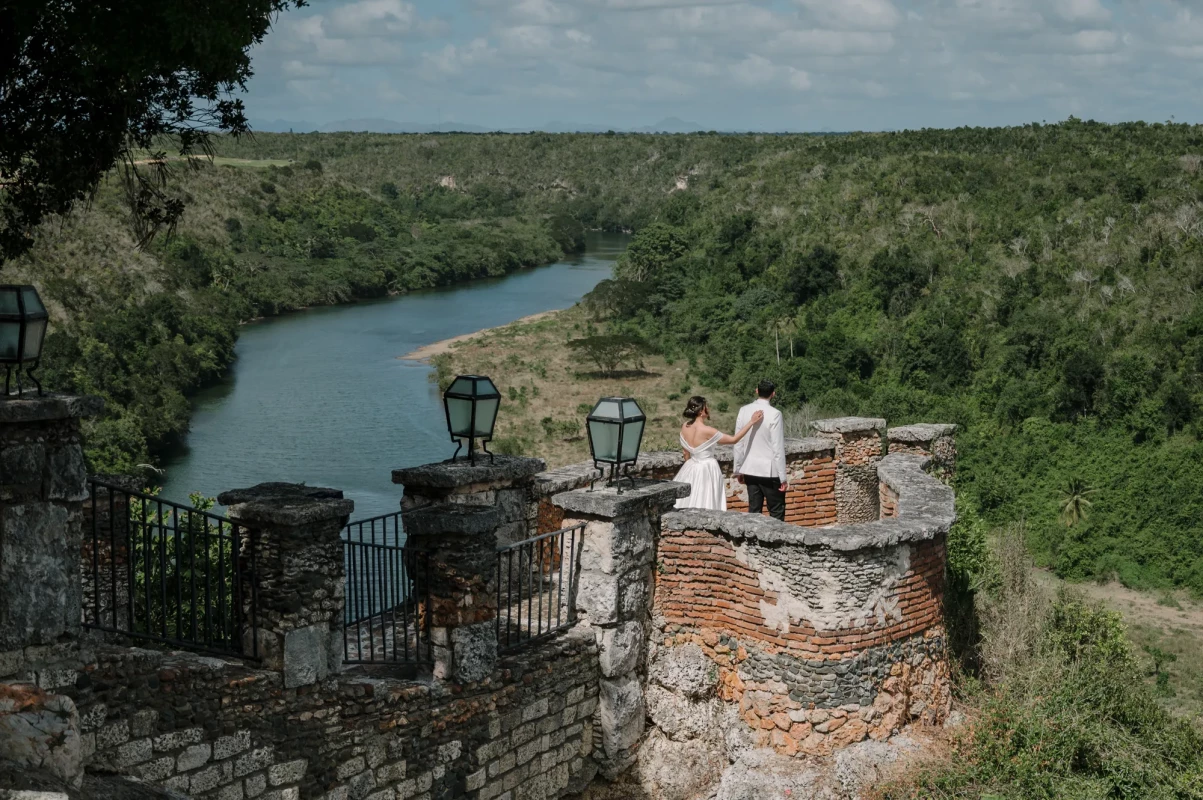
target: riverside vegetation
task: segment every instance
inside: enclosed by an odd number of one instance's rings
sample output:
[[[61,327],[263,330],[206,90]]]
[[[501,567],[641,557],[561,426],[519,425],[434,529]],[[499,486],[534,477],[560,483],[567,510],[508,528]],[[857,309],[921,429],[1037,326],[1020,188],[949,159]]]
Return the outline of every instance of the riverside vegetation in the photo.
[[[237,321],[315,303],[407,290],[549,260],[574,242],[580,226],[636,230],[629,253],[563,329],[543,332],[562,341],[593,333],[640,337],[652,351],[644,366],[734,405],[761,375],[777,381],[782,405],[888,417],[895,424],[925,419],[960,423],[959,522],[950,544],[950,614],[965,674],[961,694],[979,710],[963,752],[892,796],[1203,797],[1203,743],[1190,722],[1176,722],[1142,673],[1166,669],[1165,659],[1133,648],[1115,616],[1070,597],[1034,599],[990,553],[987,533],[1022,519],[1022,537],[1038,562],[1068,579],[1118,579],[1131,586],[1203,594],[1203,381],[1203,129],[1182,125],[1103,125],[1071,119],[1059,125],[833,136],[269,135],[217,142],[220,155],[242,166],[203,167],[180,184],[194,202],[177,237],[135,255],[117,224],[124,213],[116,193],[102,192],[91,211],[50,229],[20,269],[45,287],[60,322],[48,353],[55,386],[107,394],[113,411],[90,432],[93,464],[124,469],[186,426],[186,392],[220,372],[230,358]],[[550,413],[542,435],[564,442],[575,407]],[[1003,657],[990,650],[1018,614],[1028,626]],[[290,167],[250,168],[246,161],[291,160]],[[545,384],[534,371],[527,397]]]

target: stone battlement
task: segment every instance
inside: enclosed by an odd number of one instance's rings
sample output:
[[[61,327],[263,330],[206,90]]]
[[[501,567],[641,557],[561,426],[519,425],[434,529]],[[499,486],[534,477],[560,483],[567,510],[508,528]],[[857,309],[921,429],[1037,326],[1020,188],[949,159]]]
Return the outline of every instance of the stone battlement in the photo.
[[[236,614],[241,659],[129,646],[117,632],[125,617],[152,606],[129,593],[150,550],[132,538],[133,502],[120,477],[93,484],[97,498],[84,491],[78,419],[99,410],[94,400],[56,397],[0,402],[0,602],[0,761],[42,769],[67,785],[78,785],[84,769],[125,775],[203,800],[406,800],[410,798],[558,798],[581,788],[598,773],[610,779],[634,768],[652,793],[704,790],[733,747],[769,747],[785,755],[821,754],[868,737],[883,740],[910,723],[936,724],[948,713],[948,685],[941,610],[946,534],[953,521],[954,427],[937,424],[887,429],[883,419],[820,420],[814,437],[787,441],[787,521],[747,516],[744,488],[730,478],[731,448],[720,450],[731,510],[721,513],[672,509],[688,487],[669,481],[682,464],[680,452],[644,453],[634,469],[637,489],[588,488],[592,464],[547,470],[540,459],[498,456],[493,462],[438,464],[393,471],[404,490],[406,568],[427,570],[424,591],[410,600],[414,623],[429,631],[429,660],[405,666],[349,664],[346,636],[349,581],[345,530],[354,505],[338,491],[276,482],[222,494],[240,531]],[[507,600],[511,588],[551,602],[553,574],[559,582],[555,609],[568,624],[528,642],[500,639],[501,615],[530,624]],[[499,552],[517,552],[523,578],[503,577]],[[573,538],[539,537],[572,526]],[[81,617],[113,626],[82,630]],[[648,764],[679,763],[670,775]]]

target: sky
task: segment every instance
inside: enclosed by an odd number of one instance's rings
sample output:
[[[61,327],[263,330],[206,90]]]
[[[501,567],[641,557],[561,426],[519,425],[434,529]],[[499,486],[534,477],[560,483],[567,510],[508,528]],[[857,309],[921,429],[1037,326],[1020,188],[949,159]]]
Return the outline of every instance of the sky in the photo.
[[[319,126],[345,119],[378,118],[413,124],[457,122],[499,129],[542,126],[552,121],[635,129],[673,116],[716,130],[893,130],[906,128],[1007,125],[1066,119],[1203,122],[1203,0],[311,0],[306,8],[281,14],[265,41],[251,52],[255,74],[244,97],[251,120],[302,120]]]

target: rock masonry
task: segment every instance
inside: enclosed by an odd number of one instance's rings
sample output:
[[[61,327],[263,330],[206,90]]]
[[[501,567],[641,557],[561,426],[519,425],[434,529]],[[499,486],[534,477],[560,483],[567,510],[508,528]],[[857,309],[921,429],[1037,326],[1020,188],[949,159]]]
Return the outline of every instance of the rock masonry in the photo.
[[[81,546],[80,525],[112,526],[124,513],[101,497],[87,504],[78,420],[99,410],[98,400],[54,397],[0,402],[0,718],[0,760],[41,770],[67,786],[79,786],[84,768],[128,776],[203,800],[398,800],[464,797],[474,800],[545,800],[579,791],[595,776],[636,775],[643,786],[681,797],[715,786],[742,748],[757,747],[784,757],[826,753],[865,739],[886,739],[910,722],[939,723],[949,707],[940,604],[946,532],[952,521],[952,491],[924,471],[948,478],[956,461],[951,425],[885,429],[882,420],[846,419],[820,422],[816,438],[788,442],[787,523],[743,514],[670,510],[687,487],[666,482],[680,467],[680,453],[646,453],[635,471],[645,481],[633,490],[586,489],[594,473],[588,464],[547,472],[540,460],[508,457],[398,470],[413,543],[432,563],[431,596],[420,613],[430,623],[433,669],[415,681],[376,667],[347,668],[340,658],[345,576],[339,537],[353,506],[336,490],[272,483],[224,494],[232,518],[255,532],[258,633],[243,644],[251,659],[241,660],[123,646],[80,635],[79,617],[121,614],[96,591],[89,607],[79,588],[89,586],[89,562],[121,566],[125,553]],[[579,522],[585,528],[577,582],[578,623],[572,630],[507,654],[498,649],[495,548]],[[741,485],[728,480],[731,509],[747,508]],[[729,448],[719,458],[730,478]]]

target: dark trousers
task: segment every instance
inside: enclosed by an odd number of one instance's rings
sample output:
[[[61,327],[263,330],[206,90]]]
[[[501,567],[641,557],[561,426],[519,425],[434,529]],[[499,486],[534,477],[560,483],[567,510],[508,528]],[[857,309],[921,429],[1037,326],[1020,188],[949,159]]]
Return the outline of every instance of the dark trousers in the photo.
[[[781,479],[777,478],[748,476],[744,475],[744,480],[747,488],[749,512],[753,514],[761,514],[764,502],[767,501],[769,514],[778,520],[785,521],[785,493],[780,490]]]

